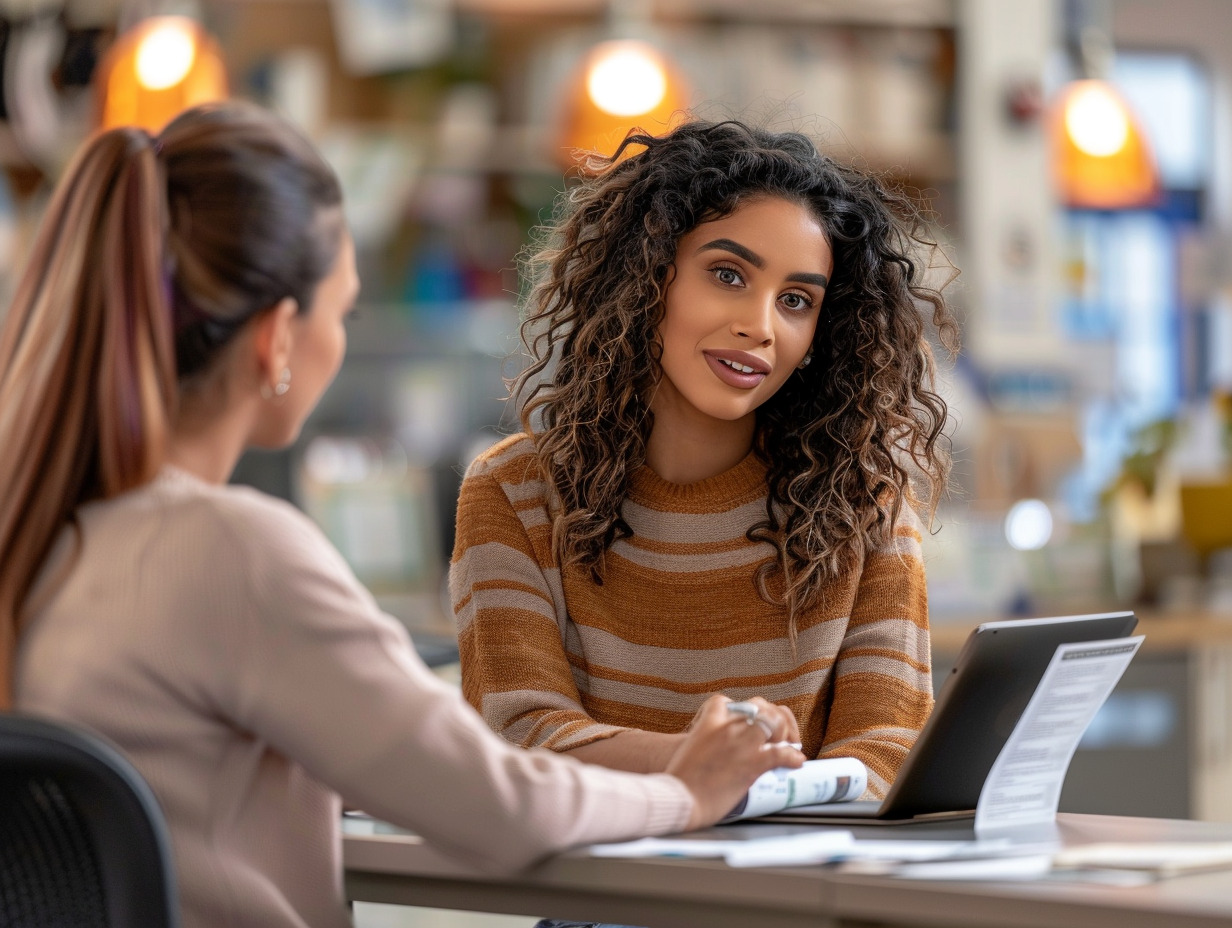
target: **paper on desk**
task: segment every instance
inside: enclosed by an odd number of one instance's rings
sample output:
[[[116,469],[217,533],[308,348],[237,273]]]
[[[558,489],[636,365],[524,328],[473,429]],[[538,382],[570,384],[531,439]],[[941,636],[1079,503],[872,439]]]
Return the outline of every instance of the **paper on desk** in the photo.
[[[1036,689],[992,767],[977,802],[975,824],[977,836],[1050,825],[1055,821],[1062,786],[1071,759],[1086,728],[1115,686],[1143,640],[1143,636],[1059,645]]]
[[[906,862],[997,857],[1039,852],[1038,846],[1023,846],[1006,839],[980,841],[910,840],[855,840],[850,831],[824,830],[741,840],[703,840],[649,838],[620,844],[596,845],[589,850],[594,857],[665,857],[722,858],[732,867],[799,866],[825,863],[859,861],[878,862],[877,872],[885,872],[892,866]]]
[[[705,858],[722,858],[728,849],[737,842],[730,840],[699,840],[660,838],[645,838],[636,841],[607,844],[596,844],[589,848],[590,856],[616,858],[670,857]]]
[[[723,855],[728,865],[733,867],[792,866],[826,863],[847,854],[856,843],[852,832],[827,830],[739,841]]]
[[[1087,868],[1144,871],[1160,876],[1217,869],[1232,869],[1232,842],[1140,842],[1136,843],[1103,843],[1073,847],[1060,852],[1054,859],[1054,865],[1059,869],[1082,869]]]
[[[855,838],[849,830],[820,830],[802,833],[744,840],[694,840],[674,838],[648,838],[625,843],[593,845],[590,849],[591,856],[632,858],[647,857],[724,858],[729,865],[741,867],[805,865],[826,862],[834,859],[853,844]]]
[[[1022,881],[1039,879],[1049,873],[1053,858],[1048,854],[1037,855],[909,863],[899,865],[889,871],[890,875],[902,878],[937,881],[946,880],[1003,880]]]

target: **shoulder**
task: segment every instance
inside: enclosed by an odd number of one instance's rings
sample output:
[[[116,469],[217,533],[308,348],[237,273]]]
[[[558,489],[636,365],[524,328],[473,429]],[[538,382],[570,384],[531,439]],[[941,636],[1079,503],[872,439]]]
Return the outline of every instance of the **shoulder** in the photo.
[[[290,503],[249,487],[233,485],[209,485],[175,473],[159,477],[152,489],[152,495],[163,516],[164,530],[192,537],[198,546],[208,546],[209,557],[235,561],[250,573],[279,569],[294,563],[313,562],[329,569],[342,569],[344,562],[318,526],[305,514]]]
[[[501,439],[477,456],[467,468],[466,478],[492,476],[501,481],[527,479],[538,474],[538,468],[535,445],[531,436],[525,433],[518,433]]]
[[[923,563],[923,538],[925,531],[925,524],[917,503],[908,497],[903,499],[893,522],[887,526],[879,541],[875,542],[870,552],[871,556],[888,556],[900,561],[906,558]],[[892,507],[886,514],[893,514]]]
[[[511,502],[520,506],[532,500],[539,501],[546,499],[546,484],[543,478],[533,439],[525,433],[519,433],[502,439],[476,457],[468,467],[464,478],[462,492],[468,496],[485,492],[499,492]]]
[[[319,533],[317,527],[304,513],[288,502],[247,486],[231,485],[214,486],[199,485],[190,489],[174,490],[165,494],[165,498],[179,509],[192,514],[196,520],[211,524],[220,532],[244,535],[250,535],[256,530],[308,532]]]

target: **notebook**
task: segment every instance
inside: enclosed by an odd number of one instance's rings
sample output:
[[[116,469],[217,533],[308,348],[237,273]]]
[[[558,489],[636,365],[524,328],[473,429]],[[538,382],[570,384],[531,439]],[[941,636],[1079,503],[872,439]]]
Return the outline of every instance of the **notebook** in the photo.
[[[795,807],[757,820],[801,823],[894,824],[972,817],[985,780],[1060,644],[1120,638],[1131,634],[1138,621],[1132,611],[1086,615],[1001,621],[979,625],[970,633],[949,676],[939,692],[933,712],[901,767],[896,779],[882,802],[864,800]]]

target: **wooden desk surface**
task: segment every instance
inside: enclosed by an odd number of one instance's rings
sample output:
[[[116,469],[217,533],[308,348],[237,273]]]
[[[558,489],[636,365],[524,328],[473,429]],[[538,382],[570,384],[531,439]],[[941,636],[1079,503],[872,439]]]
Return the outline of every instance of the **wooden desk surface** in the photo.
[[[713,860],[599,859],[572,851],[515,877],[496,878],[481,876],[441,856],[413,835],[348,835],[343,839],[347,898],[352,900],[603,921],[668,928],[796,928],[853,928],[874,923],[889,926],[945,926],[949,928],[1225,928],[1232,923],[1232,871],[1189,875],[1134,888],[1048,882],[925,882],[842,875],[822,867],[735,869]],[[1066,846],[1108,841],[1232,841],[1232,825],[1169,820],[1062,814],[1059,821]],[[858,837],[970,838],[970,825],[932,825],[897,828],[855,828]],[[716,836],[732,837],[737,829],[765,834],[802,830],[802,826],[744,825],[715,830]]]
[[[1200,611],[1169,613],[1154,613],[1137,611],[1139,622],[1134,634],[1144,634],[1143,651],[1178,651],[1213,644],[1232,644],[1232,614]],[[943,616],[934,619],[930,629],[932,647],[934,654],[957,655],[970,630],[982,623],[996,618],[981,618],[947,619]]]

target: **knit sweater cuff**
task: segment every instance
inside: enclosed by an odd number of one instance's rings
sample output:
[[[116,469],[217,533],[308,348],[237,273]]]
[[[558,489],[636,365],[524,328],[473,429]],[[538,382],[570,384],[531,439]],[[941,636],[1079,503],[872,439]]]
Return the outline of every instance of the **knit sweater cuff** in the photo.
[[[694,800],[692,793],[681,780],[671,774],[653,774],[645,777],[645,783],[649,790],[648,812],[645,830],[648,836],[679,833],[686,829],[693,812]]]

